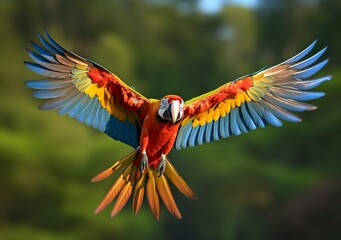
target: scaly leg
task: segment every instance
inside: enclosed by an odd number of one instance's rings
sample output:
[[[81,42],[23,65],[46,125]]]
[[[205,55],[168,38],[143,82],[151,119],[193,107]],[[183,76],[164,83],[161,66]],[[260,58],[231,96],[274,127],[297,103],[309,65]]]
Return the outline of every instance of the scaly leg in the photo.
[[[146,153],[145,151],[141,153],[142,155],[140,165],[140,169],[142,175],[144,171],[148,166],[148,158]]]
[[[161,154],[161,157],[158,165],[156,169],[156,173],[157,172],[159,177],[164,174],[166,167],[166,156],[163,154]]]

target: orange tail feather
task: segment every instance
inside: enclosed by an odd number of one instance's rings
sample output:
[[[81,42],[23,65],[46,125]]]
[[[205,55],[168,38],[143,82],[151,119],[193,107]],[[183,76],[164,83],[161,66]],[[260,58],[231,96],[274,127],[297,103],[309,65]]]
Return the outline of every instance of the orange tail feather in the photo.
[[[159,220],[160,214],[160,205],[159,200],[160,198],[170,213],[179,219],[181,218],[181,214],[177,206],[167,180],[168,177],[178,190],[186,196],[193,199],[198,198],[188,185],[181,177],[170,162],[169,159],[166,159],[166,169],[164,175],[160,176],[156,173],[155,168],[150,165],[143,175],[141,173],[136,162],[139,156],[139,148],[117,162],[109,168],[100,173],[92,179],[92,182],[96,182],[108,177],[125,166],[125,168],[103,199],[95,211],[96,214],[101,211],[117,197],[112,210],[111,215],[112,217],[117,215],[124,207],[132,194],[133,192],[133,212],[137,215],[142,205],[144,195],[146,195],[150,208],[155,218]]]

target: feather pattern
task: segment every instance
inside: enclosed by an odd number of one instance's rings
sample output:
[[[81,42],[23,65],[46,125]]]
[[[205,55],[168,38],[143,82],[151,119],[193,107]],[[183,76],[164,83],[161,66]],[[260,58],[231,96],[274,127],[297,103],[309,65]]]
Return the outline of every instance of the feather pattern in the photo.
[[[166,168],[164,174],[160,176],[157,172],[154,167],[148,167],[148,169],[143,175],[139,170],[136,161],[139,162],[139,147],[131,153],[114,164],[93,178],[91,182],[98,182],[110,176],[117,171],[123,168],[122,172],[99,204],[95,211],[96,214],[103,210],[107,206],[117,197],[110,216],[114,216],[118,214],[126,204],[133,192],[133,211],[136,215],[142,206],[144,195],[146,195],[150,208],[155,218],[159,220],[160,214],[160,198],[166,207],[172,214],[178,218],[181,218],[181,214],[175,201],[167,180],[168,178],[180,192],[189,198],[196,199],[198,198],[195,194],[171,164],[168,158],[166,158]]]
[[[180,192],[189,198],[196,199],[197,199],[197,197],[196,195],[187,184],[179,174],[169,160],[170,159],[167,159],[166,164],[165,174],[171,181]]]
[[[113,217],[117,215],[122,209],[125,205],[129,198],[132,193],[132,190],[133,186],[131,181],[128,181],[124,186],[120,192],[118,197],[115,203],[111,213],[111,217]]]
[[[136,185],[135,186],[134,190],[133,203],[133,210],[134,214],[137,214],[139,211],[142,205],[143,200],[145,191],[145,189],[144,187],[146,183],[146,175],[142,175],[140,179],[138,180]]]
[[[139,111],[151,103],[148,99],[129,87],[115,75],[94,62],[83,58],[65,49],[52,39],[49,34],[45,32],[45,38],[40,34],[37,35],[41,45],[31,42],[35,51],[27,49],[27,53],[34,62],[24,62],[30,70],[48,78],[41,80],[31,80],[26,82],[27,86],[36,90],[33,94],[34,97],[47,100],[39,105],[39,109],[45,110],[56,109],[59,114],[66,114],[99,130],[106,133],[111,137],[115,139],[123,142],[136,148],[138,145],[141,122]],[[125,134],[127,130],[131,134]]]
[[[95,212],[96,214],[101,211],[110,203],[111,203],[120,192],[126,184],[126,178],[130,176],[130,174],[129,176],[132,167],[132,163],[128,168],[126,168],[124,172],[123,172],[112,186],[99,205],[96,209]]]
[[[186,196],[193,199],[198,198],[174,168],[166,156],[165,162],[166,166],[163,176],[156,168],[159,157],[148,152],[152,164],[147,165],[146,170],[141,172],[140,168],[141,158],[139,140],[144,119],[148,119],[146,112],[152,108],[152,103],[158,102],[146,98],[128,86],[117,76],[95,62],[81,57],[62,47],[45,32],[45,36],[38,34],[40,45],[32,42],[33,50],[28,49],[27,53],[33,62],[24,62],[31,71],[46,77],[45,79],[27,81],[26,85],[35,90],[32,96],[44,100],[38,107],[43,110],[56,109],[59,114],[66,114],[107,134],[114,139],[121,141],[135,148],[133,152],[120,160],[93,178],[92,182],[103,180],[119,170],[122,172],[97,207],[95,213],[99,212],[114,201],[111,216],[116,216],[124,207],[133,194],[133,211],[136,215],[141,208],[145,194],[151,210],[157,220],[160,216],[160,198],[170,213],[181,219],[181,214],[178,208],[168,183],[169,179],[179,191]],[[328,63],[328,59],[318,62],[320,58],[325,52],[326,47],[308,57],[317,42],[315,41],[304,50],[293,57],[277,65],[240,78],[234,81],[227,83],[212,91],[185,102],[183,117],[174,130],[180,125],[174,146],[178,149],[195,146],[250,131],[258,127],[263,128],[268,124],[278,127],[282,125],[282,120],[294,122],[302,121],[292,112],[299,112],[317,109],[314,105],[302,102],[322,97],[325,93],[308,91],[331,79],[331,75],[312,79],[308,79],[318,72]]]
[[[178,218],[181,219],[181,214],[176,204],[173,196],[170,189],[166,179],[164,175],[162,175],[160,176],[155,178],[155,181],[158,192],[162,200],[169,212]]]
[[[324,92],[310,92],[306,91],[318,86],[322,83],[331,79],[331,75],[310,80],[309,78],[318,72],[328,63],[328,59],[316,63],[325,52],[326,47],[311,56],[312,57],[305,58],[312,50],[317,42],[315,41],[304,50],[293,57],[277,65],[246,76],[225,84],[215,90],[185,102],[184,119],[181,124],[175,144],[176,149],[191,147],[234,135],[245,133],[258,127],[264,128],[267,123],[277,127],[282,126],[282,120],[294,122],[302,121],[293,112],[307,111],[317,109],[313,105],[301,102],[316,99],[324,96]]]
[[[151,210],[153,214],[156,219],[159,219],[160,215],[160,208],[159,201],[159,197],[157,193],[155,181],[155,177],[153,173],[153,170],[149,168],[148,171],[148,179],[146,187],[147,197],[148,202]]]

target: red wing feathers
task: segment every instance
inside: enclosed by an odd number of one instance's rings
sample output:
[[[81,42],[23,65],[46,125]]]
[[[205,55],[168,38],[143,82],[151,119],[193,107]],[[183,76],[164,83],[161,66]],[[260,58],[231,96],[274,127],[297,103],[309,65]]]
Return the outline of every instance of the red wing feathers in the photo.
[[[215,90],[186,102],[184,113],[185,117],[181,124],[174,148],[179,149],[198,145],[247,132],[258,127],[264,128],[268,123],[275,126],[282,126],[281,120],[296,122],[300,121],[299,117],[292,113],[308,110],[312,110],[316,108],[315,106],[300,102],[322,97],[325,93],[305,91],[318,86],[323,82],[331,79],[330,76],[321,77],[316,79],[306,80],[323,68],[327,64],[328,60],[315,64],[325,51],[325,48],[308,58],[304,58],[315,46],[316,41],[300,53],[286,61],[275,66],[237,80],[227,83]]]

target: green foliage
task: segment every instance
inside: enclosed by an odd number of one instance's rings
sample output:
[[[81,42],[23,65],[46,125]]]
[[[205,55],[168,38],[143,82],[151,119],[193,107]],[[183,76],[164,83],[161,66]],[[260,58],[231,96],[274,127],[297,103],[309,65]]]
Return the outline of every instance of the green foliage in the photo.
[[[0,5],[0,61],[1,99],[0,114],[0,239],[258,239],[339,239],[340,205],[340,163],[339,158],[341,113],[339,109],[341,84],[341,55],[339,23],[340,19],[340,4],[336,1],[261,1],[258,9],[249,9],[228,5],[217,15],[204,15],[196,10],[194,1],[107,1],[103,0],[85,1],[1,0]],[[315,112],[298,114],[305,120],[299,124],[285,123],[282,128],[271,127],[203,146],[171,152],[170,159],[199,196],[197,201],[188,200],[176,192],[175,197],[183,216],[181,221],[175,219],[163,208],[160,222],[154,220],[145,201],[139,216],[134,216],[128,205],[114,220],[109,217],[110,209],[94,216],[93,211],[111,184],[114,178],[95,184],[90,182],[90,178],[132,150],[128,147],[66,116],[59,116],[54,112],[43,112],[36,109],[38,102],[30,96],[31,90],[24,86],[24,80],[40,78],[23,67],[23,61],[28,59],[24,50],[36,33],[46,28],[59,43],[79,54],[90,58],[111,70],[147,97],[158,98],[169,93],[179,94],[188,99],[213,89],[226,82],[286,59],[305,47],[316,38],[320,38],[318,46],[330,45],[327,54],[332,60],[322,73],[333,75],[333,79],[317,89],[328,94],[312,103],[320,107]]]

